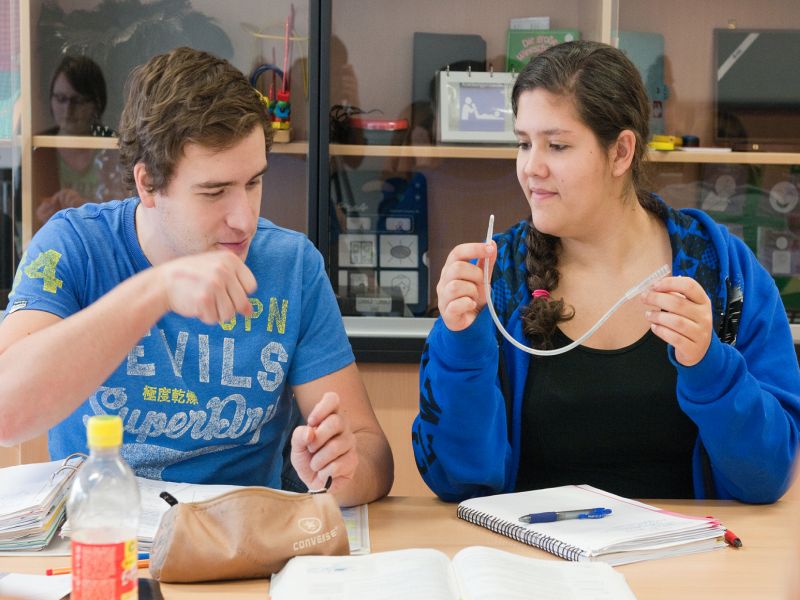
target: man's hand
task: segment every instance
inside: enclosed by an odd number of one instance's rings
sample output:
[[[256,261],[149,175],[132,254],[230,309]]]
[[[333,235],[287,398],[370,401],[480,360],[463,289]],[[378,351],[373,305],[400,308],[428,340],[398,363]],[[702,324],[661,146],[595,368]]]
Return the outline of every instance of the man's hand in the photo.
[[[326,392],[308,416],[307,426],[299,426],[294,430],[291,441],[291,462],[301,479],[309,489],[320,489],[324,487],[329,476],[333,481],[330,491],[334,492],[346,485],[353,479],[359,462],[356,446],[356,440],[345,413],[341,412],[339,396],[333,392]]]
[[[651,289],[641,295],[644,303],[656,308],[646,311],[645,316],[650,321],[652,331],[660,338],[674,347],[676,360],[684,366],[693,366],[702,360],[710,346],[713,329],[712,309],[709,298],[698,282],[689,277],[671,277],[662,279],[653,285]]]
[[[158,266],[159,279],[164,290],[168,310],[186,317],[197,318],[209,325],[229,321],[237,313],[247,316],[252,314],[253,308],[247,296],[257,288],[256,280],[249,268],[234,254],[226,250],[220,250],[175,259]]]

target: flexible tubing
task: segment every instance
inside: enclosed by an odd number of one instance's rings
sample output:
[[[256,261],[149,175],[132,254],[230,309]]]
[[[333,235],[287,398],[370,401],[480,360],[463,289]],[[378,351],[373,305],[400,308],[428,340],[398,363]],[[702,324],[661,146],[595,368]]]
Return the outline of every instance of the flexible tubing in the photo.
[[[521,343],[510,335],[500,322],[497,316],[491,297],[491,287],[489,281],[488,259],[483,266],[484,282],[487,304],[491,317],[501,334],[515,347],[529,354],[540,356],[553,356],[565,353],[577,347],[594,334],[608,319],[616,311],[626,302],[639,294],[657,281],[670,273],[670,267],[665,264],[627,291],[589,330],[576,340],[567,345],[557,349],[545,350],[531,348]],[[493,233],[494,215],[490,215],[486,240],[487,244],[491,242]]]

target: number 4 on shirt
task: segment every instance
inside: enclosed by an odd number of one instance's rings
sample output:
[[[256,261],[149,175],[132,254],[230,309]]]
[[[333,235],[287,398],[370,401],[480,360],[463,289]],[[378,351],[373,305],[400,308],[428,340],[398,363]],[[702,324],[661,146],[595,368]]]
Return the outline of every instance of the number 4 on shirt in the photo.
[[[31,279],[43,279],[43,290],[55,294],[59,288],[61,288],[64,282],[56,277],[56,267],[62,255],[56,251],[51,249],[41,253],[25,267],[24,271],[25,275]]]

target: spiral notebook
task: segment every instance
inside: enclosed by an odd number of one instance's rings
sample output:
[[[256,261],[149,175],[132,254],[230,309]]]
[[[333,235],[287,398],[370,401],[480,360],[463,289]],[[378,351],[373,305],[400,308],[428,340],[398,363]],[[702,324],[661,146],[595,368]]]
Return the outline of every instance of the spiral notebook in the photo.
[[[618,496],[587,485],[573,485],[469,499],[460,503],[457,511],[458,517],[519,541],[541,549],[571,561],[600,561],[615,565],[672,556],[701,552],[724,547],[724,526],[714,518],[692,516],[666,511],[644,503]],[[596,507],[610,508],[612,512],[607,517],[595,519],[574,519],[545,523],[527,524],[519,520],[521,516],[539,512],[581,510]]]

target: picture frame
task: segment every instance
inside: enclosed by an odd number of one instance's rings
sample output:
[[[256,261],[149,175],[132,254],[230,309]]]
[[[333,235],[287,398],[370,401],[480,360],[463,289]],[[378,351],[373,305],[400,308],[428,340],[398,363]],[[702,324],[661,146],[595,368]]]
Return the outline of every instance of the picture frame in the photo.
[[[516,139],[513,129],[514,120],[511,105],[511,93],[517,74],[504,72],[493,72],[455,71],[443,70],[437,74],[437,138],[440,143],[490,143],[495,144],[514,143]]]
[[[339,266],[349,268],[373,268],[377,266],[377,236],[374,234],[341,234],[338,241],[339,245],[338,254]]]

